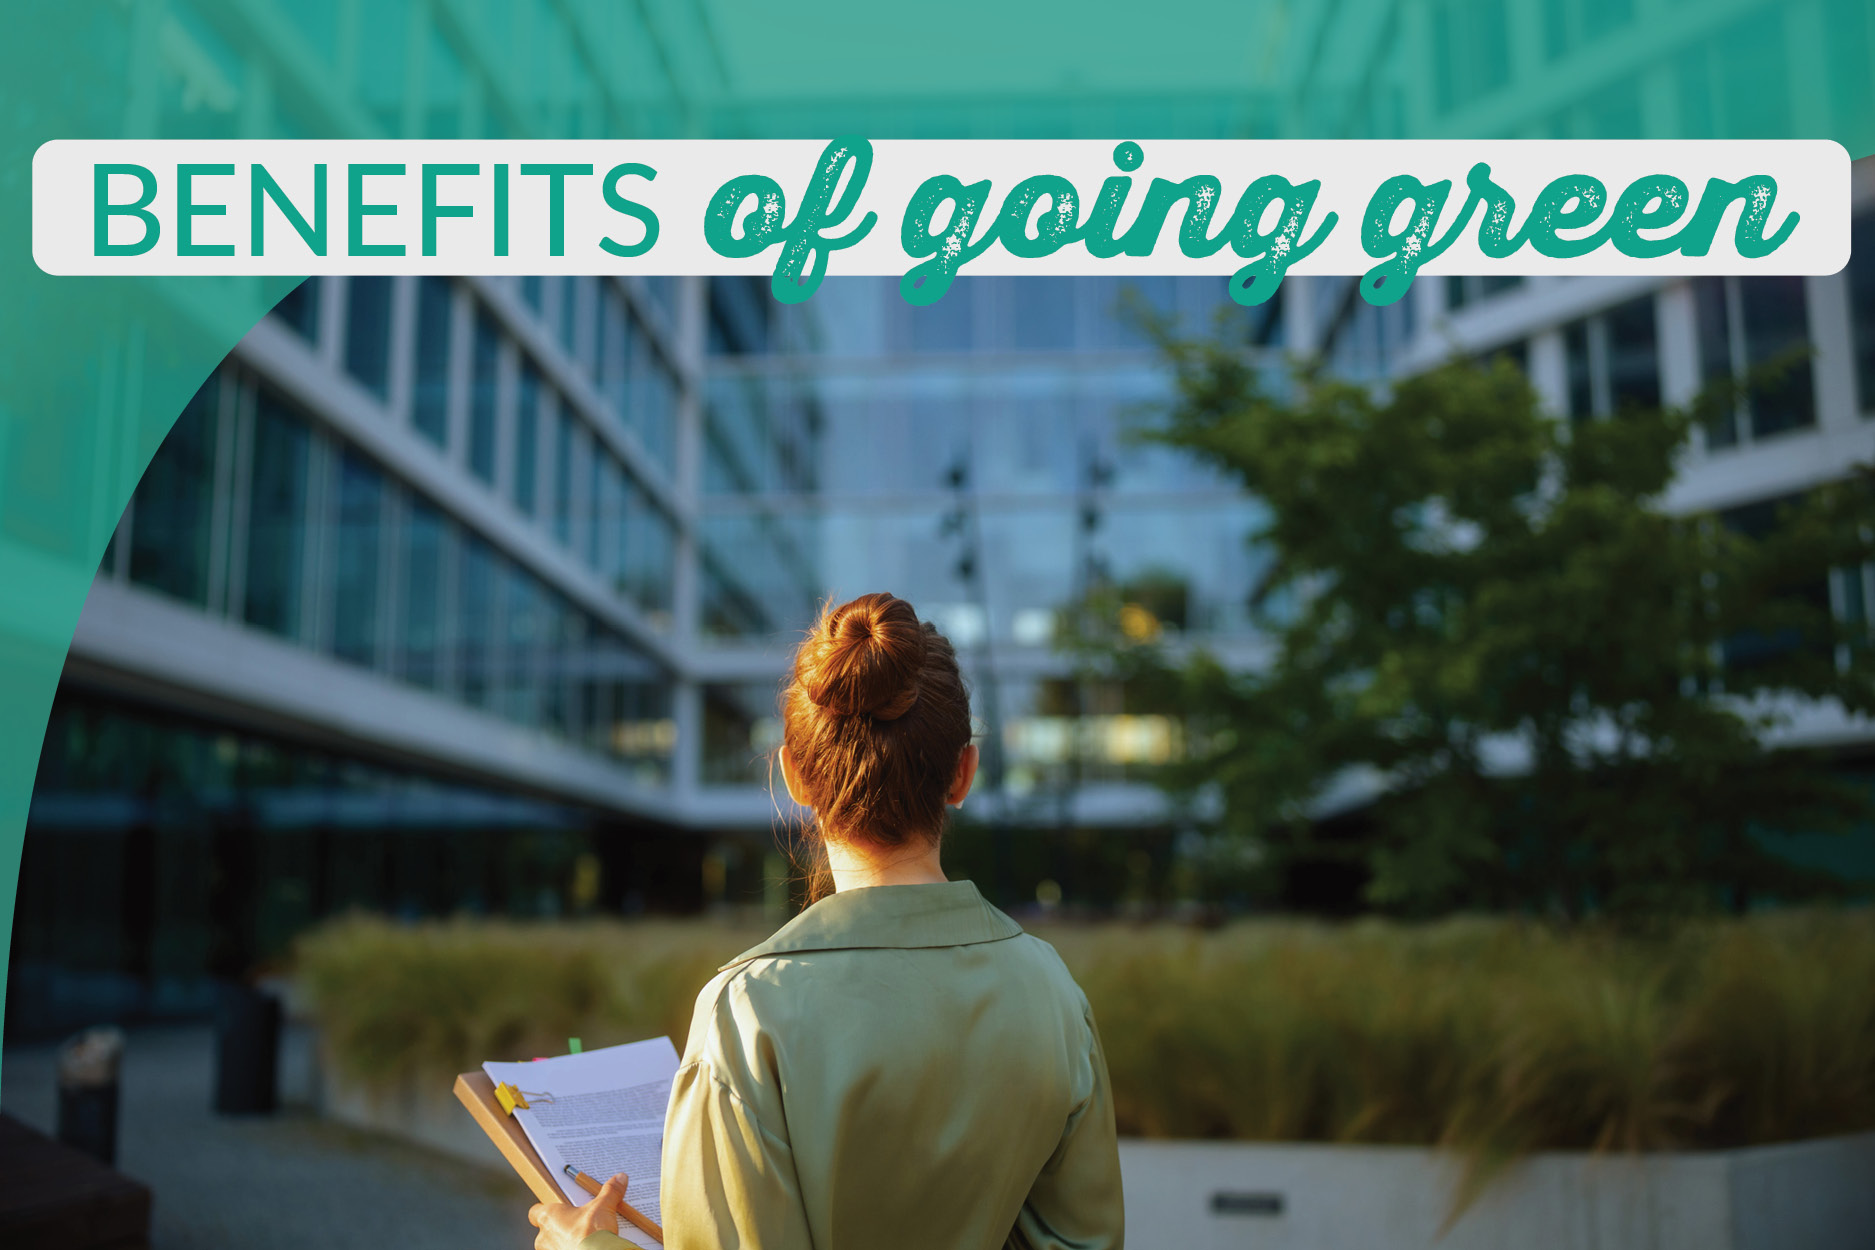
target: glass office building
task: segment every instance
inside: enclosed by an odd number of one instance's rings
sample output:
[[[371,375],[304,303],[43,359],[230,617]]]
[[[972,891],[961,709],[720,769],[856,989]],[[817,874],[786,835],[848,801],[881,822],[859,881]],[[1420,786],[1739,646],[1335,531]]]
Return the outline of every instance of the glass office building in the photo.
[[[1684,402],[1703,385],[1808,342],[1815,351],[1791,385],[1698,436],[1667,506],[1747,513],[1875,458],[1875,170],[1857,170],[1856,260],[1831,278],[1494,280],[1427,276],[1396,306],[1368,307],[1348,279],[1289,280],[1271,305],[1239,310],[1211,279],[964,278],[933,308],[905,306],[891,280],[831,277],[808,305],[782,309],[758,279],[329,277],[304,283],[251,332],[194,397],[150,465],[97,573],[51,720],[26,843],[8,1018],[17,1027],[202,1008],[209,981],[269,967],[308,923],[355,906],[413,917],[462,911],[533,915],[687,908],[786,889],[767,774],[778,685],[797,634],[824,600],[885,588],[910,599],[953,638],[970,676],[989,767],[965,814],[1049,848],[999,885],[1019,899],[1045,878],[1073,883],[1063,854],[1120,855],[1126,874],[1164,875],[1180,826],[1138,769],[1176,756],[1179,727],[1080,681],[1057,646],[1066,610],[1097,586],[1119,591],[1165,637],[1256,663],[1246,603],[1260,568],[1257,503],[1201,465],[1140,438],[1168,385],[1139,316],[1226,335],[1257,360],[1317,354],[1338,374],[1380,381],[1457,354],[1517,359],[1559,420],[1605,420],[1626,402]],[[231,6],[236,22],[170,0],[146,7],[164,50],[130,133],[232,138],[279,126],[294,134],[420,137],[831,132],[850,106],[808,98],[713,114],[733,47],[712,68],[665,46],[710,6],[658,6],[658,23],[612,5],[479,6],[452,0],[397,0],[397,39],[358,40],[359,0]],[[1716,67],[1745,46],[1799,55],[1785,27],[1849,5],[1796,5],[1782,18],[1690,11],[1667,42],[1623,44],[1648,5],[1551,3],[1541,29],[1500,0],[1442,0],[1425,6],[1370,2],[1371,56],[1311,59],[1331,6],[1296,6],[1281,41],[1297,81],[1264,97],[1201,88],[1147,102],[1181,133],[1279,137],[1298,127],[1388,138],[1419,115],[1454,133],[1546,137],[1713,132]],[[1050,92],[957,104],[945,133],[1112,135],[1107,113]],[[1505,103],[1508,65],[1529,62],[1562,83],[1537,110]],[[867,102],[878,137],[924,132],[934,103]],[[1867,615],[1875,572],[1841,570],[1828,590],[1841,613]],[[522,95],[502,67],[517,55],[550,67],[551,96]],[[1862,731],[1816,711],[1793,728],[1813,740],[1857,744]],[[1333,119],[1298,117],[1284,100],[1341,101]]]

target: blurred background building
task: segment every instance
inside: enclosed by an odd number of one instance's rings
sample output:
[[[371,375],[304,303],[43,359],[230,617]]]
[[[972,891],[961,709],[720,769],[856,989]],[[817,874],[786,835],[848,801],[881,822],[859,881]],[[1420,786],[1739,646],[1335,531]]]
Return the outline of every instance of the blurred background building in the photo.
[[[683,278],[326,278],[307,281],[255,328],[189,404],[148,470],[98,570],[49,726],[23,862],[7,1018],[13,1029],[204,1010],[215,978],[252,973],[317,918],[356,906],[400,914],[617,912],[787,898],[766,771],[787,651],[822,599],[889,588],[949,632],[971,674],[989,767],[971,821],[1053,849],[1000,883],[1016,899],[1063,880],[1061,848],[1116,847],[1125,872],[1161,872],[1181,819],[1135,773],[1177,753],[1177,727],[1077,681],[1057,645],[1064,609],[1102,587],[1131,604],[1134,627],[1255,663],[1245,602],[1259,570],[1256,503],[1194,462],[1133,437],[1168,384],[1135,313],[1228,335],[1268,361],[1319,354],[1335,372],[1378,381],[1457,356],[1512,355],[1561,421],[1604,419],[1628,402],[1673,403],[1798,345],[1815,349],[1793,384],[1697,439],[1667,505],[1764,525],[1772,504],[1875,457],[1875,172],[1859,168],[1852,266],[1831,278],[1521,280],[1423,276],[1408,300],[1377,310],[1345,279],[1291,279],[1269,306],[1235,309],[1220,279],[964,279],[934,308],[905,306],[891,280],[830,279],[809,305],[782,310],[758,280]],[[946,101],[910,79],[857,103],[725,88],[760,72],[759,32],[714,21],[710,3],[478,5],[462,0],[397,0],[387,38],[360,38],[360,0],[222,5],[142,0],[126,9],[159,32],[160,58],[138,64],[128,133],[157,136],[590,137],[639,133],[822,134],[869,118],[874,138],[927,133],[1111,137],[1113,110],[1042,73]],[[1177,92],[1143,81],[1124,116],[1163,115],[1167,132],[1237,137],[1435,133],[1542,138],[1739,133],[1723,86],[1742,57],[1770,75],[1827,77],[1835,109],[1870,109],[1871,32],[1859,3],[1656,5],[1644,0],[1433,0],[1273,6],[1255,49],[1233,49]],[[1818,588],[1845,616],[1865,616],[1875,585],[1861,568]],[[1816,709],[1795,731],[1858,752],[1866,734]],[[516,58],[551,67],[554,99],[515,89]],[[1328,24],[1363,31],[1363,55],[1322,54]],[[1247,56],[1282,66],[1238,90]],[[1550,85],[1508,96],[1511,68]],[[1767,135],[1816,119],[1766,116]]]

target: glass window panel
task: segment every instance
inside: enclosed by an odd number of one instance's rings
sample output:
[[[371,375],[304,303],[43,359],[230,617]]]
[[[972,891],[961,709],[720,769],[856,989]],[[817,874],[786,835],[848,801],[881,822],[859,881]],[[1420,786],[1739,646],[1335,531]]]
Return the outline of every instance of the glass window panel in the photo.
[[[217,28],[202,19],[190,4],[175,0],[167,6],[160,52],[160,137],[168,139],[230,139],[239,137],[241,103],[248,86],[243,60]]]
[[[1660,403],[1660,386],[1654,299],[1650,294],[1619,305],[1605,313],[1610,397],[1613,408],[1618,411],[1625,407],[1657,408]]]
[[[771,754],[780,737],[779,692],[774,682],[705,685],[703,689],[703,738],[702,781],[707,785],[760,785],[768,782]]]
[[[1012,329],[1010,344],[1016,350],[1067,350],[1073,346],[1075,335],[1074,279],[1038,276],[996,280],[1004,292],[1005,305]]]
[[[403,532],[401,613],[398,632],[399,670],[405,681],[435,689],[441,678],[444,561],[448,524],[436,507],[419,498],[410,499]]]
[[[558,402],[553,435],[553,536],[563,545],[571,546],[573,531],[572,491],[574,479],[573,462],[574,418],[564,398]]]
[[[558,333],[562,347],[569,356],[577,358],[579,297],[582,283],[580,278],[563,275],[559,280],[560,294]]]
[[[662,784],[667,778],[675,738],[669,675],[617,633],[588,624],[578,666],[577,696],[588,747],[623,762],[636,779],[645,784]]]
[[[469,465],[472,472],[486,483],[492,484],[495,476],[500,333],[492,317],[484,310],[477,310],[473,343],[469,441]]]
[[[1719,277],[1701,277],[1692,282],[1702,383],[1708,386],[1731,379],[1733,372],[1730,317],[1726,280]],[[1735,445],[1738,439],[1737,413],[1728,407],[1716,414],[1706,430],[1707,446],[1717,449]]]
[[[1594,415],[1592,368],[1589,341],[1589,328],[1587,320],[1577,320],[1564,327],[1563,334],[1568,392],[1568,415],[1572,420],[1583,421]]]
[[[586,618],[567,604],[563,598],[550,591],[543,591],[541,603],[542,655],[541,690],[541,719],[546,728],[562,737],[577,738],[582,730],[577,715],[577,701],[571,693],[577,667],[583,659]]]
[[[382,473],[357,451],[347,448],[339,460],[333,646],[337,657],[366,666],[374,665],[378,654],[379,572],[385,486]]]
[[[1141,314],[1163,318],[1173,318],[1177,312],[1178,279],[1168,276],[1117,279],[1077,278],[1081,300],[1092,316],[1092,345],[1131,348],[1149,348],[1152,344],[1140,321]],[[1200,328],[1210,328],[1207,320]]]
[[[521,278],[521,292],[522,298],[527,305],[537,313],[542,310],[542,278],[538,275],[528,275]]]
[[[897,305],[889,315],[903,327],[901,346],[908,351],[937,353],[966,351],[971,347],[974,323],[973,306],[978,284],[972,278],[957,279],[936,303],[924,306],[905,304],[894,291],[882,287],[882,297],[893,300]]]
[[[388,137],[404,137],[404,90],[411,77],[408,61],[409,0],[372,0],[374,38],[358,41],[357,92],[365,107]]]
[[[675,278],[668,276],[655,276],[642,279],[643,288],[662,311],[666,317],[674,317],[676,309],[677,283]]]
[[[580,554],[590,566],[599,567],[604,549],[604,527],[602,489],[603,467],[606,453],[595,437],[581,440],[581,447],[585,454],[583,498],[584,502],[581,529]]]
[[[624,477],[622,466],[607,453],[595,458],[596,472],[593,487],[591,510],[592,525],[591,554],[594,567],[605,578],[615,584],[621,570],[625,522]]]
[[[520,373],[518,405],[514,426],[513,483],[515,505],[525,515],[534,516],[537,504],[539,414],[542,386],[539,370],[531,359],[523,359]]]
[[[199,605],[206,604],[215,474],[220,374],[212,374],[188,403],[157,450],[134,494],[128,574],[134,582]]]
[[[349,373],[362,385],[383,399],[388,393],[392,280],[389,276],[369,275],[352,275],[347,282],[346,366]]]
[[[453,296],[453,287],[448,278],[428,276],[419,279],[416,337],[416,353],[412,419],[416,428],[439,447],[446,445],[448,434],[448,384]]]
[[[1852,327],[1860,403],[1863,412],[1875,411],[1875,212],[1865,212],[1855,219],[1852,229],[1852,251],[1847,271],[1850,293]]]
[[[715,276],[708,279],[709,349],[713,355],[757,354],[766,350],[769,338],[769,319],[775,303],[766,289],[768,279],[749,276]],[[940,304],[949,303],[958,293],[955,287]]]
[[[499,710],[504,717],[521,725],[536,726],[542,723],[542,652],[546,639],[543,620],[542,590],[531,575],[512,563],[505,565],[505,598],[503,618],[504,652],[502,667],[503,694]]]
[[[330,68],[337,65],[341,0],[297,0],[294,4],[285,6],[287,17],[303,36],[311,50]]]
[[[625,483],[626,512],[625,525],[625,566],[620,587],[653,623],[661,626],[668,623],[671,606],[671,590],[674,573],[675,525],[636,482]]]
[[[608,285],[599,304],[599,341],[598,378],[601,391],[614,415],[622,422],[629,420],[629,387],[632,369],[633,331],[629,313],[620,294]]]
[[[496,560],[492,548],[479,537],[465,534],[460,541],[457,580],[456,649],[458,688],[463,701],[478,707],[488,705],[493,664],[491,649],[495,603]]]
[[[247,518],[243,617],[248,623],[292,639],[300,636],[310,441],[310,432],[279,396],[263,387],[256,413]]]
[[[646,336],[637,335],[636,376],[638,384],[634,409],[634,423],[643,445],[654,461],[668,472],[674,471],[674,463],[677,387],[675,378]]]
[[[1777,380],[1755,388],[1750,400],[1752,434],[1755,439],[1814,424],[1816,419],[1810,363],[1807,357],[1809,341],[1804,279],[1798,275],[1736,278],[1738,282],[1748,369],[1770,368],[1783,370]]]
[[[431,139],[453,139],[463,137],[462,118],[466,79],[461,59],[449,41],[433,27],[423,72],[424,104],[424,135]]]
[[[317,336],[322,280],[314,276],[303,281],[279,301],[272,310],[275,316],[308,341],[317,341]]]
[[[756,638],[804,627],[811,619],[822,581],[816,574],[811,520],[800,516],[754,512],[706,517],[702,529],[703,592],[701,602],[702,631],[708,635],[731,638]]]
[[[1439,113],[1451,112],[1503,85],[1509,74],[1509,34],[1505,0],[1435,0],[1432,10],[1433,78],[1436,88],[1436,108]]]

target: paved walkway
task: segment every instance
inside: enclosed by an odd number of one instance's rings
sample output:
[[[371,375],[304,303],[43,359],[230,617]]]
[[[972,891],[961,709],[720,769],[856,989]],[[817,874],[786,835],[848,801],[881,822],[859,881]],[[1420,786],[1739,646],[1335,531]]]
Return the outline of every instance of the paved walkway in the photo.
[[[154,1190],[153,1250],[527,1250],[534,1237],[524,1218],[532,1197],[515,1177],[449,1159],[397,1141],[331,1125],[301,1110],[254,1118],[218,1117],[211,1112],[212,1038],[206,1027],[134,1030],[127,1045],[122,1082],[118,1168]],[[0,1064],[0,1109],[51,1134],[57,1114],[53,1048],[49,1046],[8,1047]]]

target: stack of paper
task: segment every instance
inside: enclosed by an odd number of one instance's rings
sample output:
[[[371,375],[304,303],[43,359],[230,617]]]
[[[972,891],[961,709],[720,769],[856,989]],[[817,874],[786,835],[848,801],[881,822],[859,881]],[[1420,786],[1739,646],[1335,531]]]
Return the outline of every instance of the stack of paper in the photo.
[[[487,1062],[482,1067],[492,1081],[515,1086],[529,1104],[514,1113],[530,1141],[573,1205],[591,1200],[565,1170],[567,1164],[601,1182],[618,1173],[630,1177],[626,1200],[655,1223],[662,1224],[660,1205],[660,1160],[665,1113],[679,1058],[668,1038],[657,1039],[531,1062]],[[642,1246],[655,1247],[656,1243],[621,1220],[620,1234]]]

